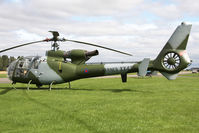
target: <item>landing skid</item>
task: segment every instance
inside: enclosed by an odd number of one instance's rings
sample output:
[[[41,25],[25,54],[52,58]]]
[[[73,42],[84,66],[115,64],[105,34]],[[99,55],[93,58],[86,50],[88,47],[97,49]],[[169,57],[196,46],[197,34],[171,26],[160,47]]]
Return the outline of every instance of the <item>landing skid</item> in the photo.
[[[12,88],[15,89],[17,88],[14,86],[16,83],[17,82],[12,82]]]

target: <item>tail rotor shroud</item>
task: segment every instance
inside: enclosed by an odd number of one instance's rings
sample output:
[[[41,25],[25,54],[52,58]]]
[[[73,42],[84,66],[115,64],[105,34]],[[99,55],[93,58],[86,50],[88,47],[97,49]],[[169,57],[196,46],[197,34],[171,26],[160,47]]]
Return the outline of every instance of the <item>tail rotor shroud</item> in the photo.
[[[181,62],[180,60],[180,56],[176,53],[172,52],[167,53],[164,57],[163,62],[162,64],[164,68],[169,70],[173,70],[177,69]]]

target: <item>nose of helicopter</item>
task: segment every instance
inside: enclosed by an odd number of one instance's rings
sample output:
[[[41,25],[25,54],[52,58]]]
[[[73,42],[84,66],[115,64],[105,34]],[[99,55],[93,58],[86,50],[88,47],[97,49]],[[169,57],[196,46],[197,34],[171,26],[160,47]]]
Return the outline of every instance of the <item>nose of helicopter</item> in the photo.
[[[18,60],[16,60],[12,62],[7,69],[9,79],[12,80],[14,71],[17,61]]]

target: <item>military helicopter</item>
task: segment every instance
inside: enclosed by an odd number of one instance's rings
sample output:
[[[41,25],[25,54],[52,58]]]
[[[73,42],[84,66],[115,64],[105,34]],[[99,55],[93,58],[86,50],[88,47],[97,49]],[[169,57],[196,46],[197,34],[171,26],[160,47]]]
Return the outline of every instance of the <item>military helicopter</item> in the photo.
[[[59,33],[56,31],[50,31],[53,35],[53,37],[38,41],[23,44],[8,48],[0,51],[0,53],[6,51],[20,47],[36,43],[47,42],[52,42],[51,50],[47,51],[45,58],[38,56],[34,56],[22,57],[16,60],[10,64],[7,70],[8,72],[8,76],[13,82],[13,84],[20,83],[36,84],[37,88],[43,85],[49,85],[50,90],[53,84],[69,83],[74,80],[92,77],[104,76],[109,75],[121,74],[122,82],[127,82],[127,74],[137,72],[139,76],[145,76],[148,70],[153,71],[158,71],[169,80],[177,79],[176,78],[179,72],[187,67],[191,62],[191,61],[186,51],[186,48],[188,40],[192,25],[182,22],[176,29],[166,44],[157,57],[153,60],[146,58],[139,62],[129,62],[101,63],[94,63],[92,64],[86,63],[90,58],[99,54],[98,50],[88,51],[80,49],[76,49],[69,51],[65,51],[59,50],[59,46],[57,42],[64,42],[68,41],[102,48],[114,51],[123,54],[131,56],[131,54],[98,45],[96,44],[73,40],[63,38],[59,38]],[[72,61],[68,61],[69,58]]]

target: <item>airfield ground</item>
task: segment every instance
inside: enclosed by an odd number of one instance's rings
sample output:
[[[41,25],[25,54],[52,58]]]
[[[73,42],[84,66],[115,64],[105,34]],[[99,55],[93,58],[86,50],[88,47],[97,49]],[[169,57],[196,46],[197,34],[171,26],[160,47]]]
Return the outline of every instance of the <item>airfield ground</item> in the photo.
[[[7,74],[7,72],[5,71],[0,71],[0,74]]]
[[[7,72],[5,71],[0,71],[0,83],[13,83],[8,79]],[[121,78],[121,76],[119,75],[110,75],[112,76],[107,76],[95,77],[98,78]],[[189,74],[194,75],[190,73],[192,72],[188,71],[182,71],[180,74],[180,76],[187,76],[187,74]],[[131,73],[126,76],[130,77],[137,77],[137,74],[135,73]],[[159,72],[158,75],[155,76],[162,76]]]
[[[171,133],[185,133],[189,132],[194,133],[198,133],[199,129],[199,74],[188,74],[173,81],[169,81],[162,77],[156,77],[139,79],[136,77],[129,77],[127,83],[123,84],[120,78],[94,78],[75,81],[71,83],[73,89],[68,89],[66,84],[54,85],[52,91],[48,91],[48,85],[41,89],[37,89],[33,84],[28,92],[25,84],[16,84],[17,89],[12,89],[11,85],[6,83],[0,83],[0,132],[5,133],[9,132],[16,133],[55,132],[80,133],[125,133],[144,132],[148,133],[152,132]]]

